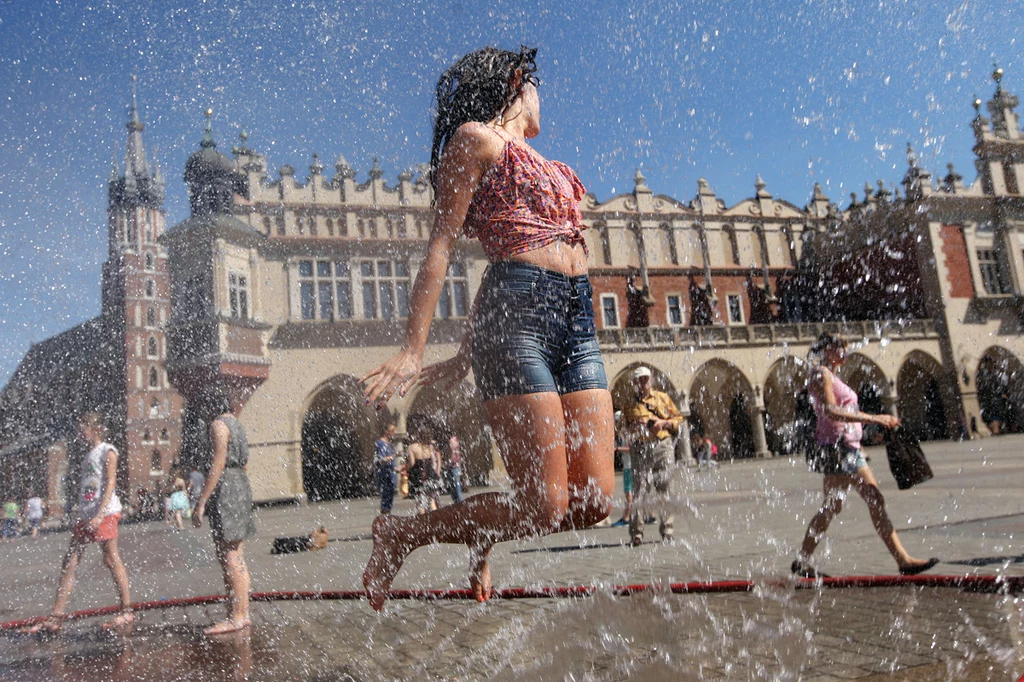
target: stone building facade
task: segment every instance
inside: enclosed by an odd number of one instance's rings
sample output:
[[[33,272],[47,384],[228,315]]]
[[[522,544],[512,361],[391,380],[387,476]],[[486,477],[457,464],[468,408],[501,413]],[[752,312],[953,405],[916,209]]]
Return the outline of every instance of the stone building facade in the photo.
[[[843,373],[868,409],[896,412],[924,438],[948,438],[1024,427],[1020,324],[1024,245],[1020,241],[1022,142],[1014,111],[1017,101],[998,86],[988,107],[993,119],[975,118],[979,178],[967,187],[953,170],[937,185],[909,151],[907,174],[895,195],[880,185],[841,210],[815,186],[805,207],[773,197],[759,176],[752,197],[728,207],[702,179],[692,201],[654,194],[638,171],[632,192],[602,202],[590,194],[583,201],[600,338],[617,403],[624,401],[629,371],[641,363],[650,367],[687,416],[686,430],[710,434],[724,457],[765,456],[793,451],[799,396],[807,379],[807,348],[823,330],[841,331],[856,348]],[[430,191],[423,174],[403,173],[389,186],[375,161],[363,182],[342,157],[329,178],[316,155],[303,182],[290,165],[271,175],[265,157],[247,147],[245,138],[232,154],[208,162],[224,171],[223,185],[243,188],[216,208],[225,228],[188,239],[189,222],[171,230],[166,239],[175,273],[176,244],[202,244],[203,264],[190,260],[198,278],[207,276],[212,310],[206,361],[222,381],[243,383],[249,400],[242,416],[250,432],[256,494],[263,499],[299,496],[326,497],[366,491],[376,417],[362,400],[357,379],[395,351],[402,338],[408,295],[427,244],[431,221]],[[471,377],[455,392],[420,389],[393,406],[402,432],[407,415],[425,411],[444,418],[469,445],[471,477],[481,481],[494,464]],[[427,362],[452,355],[486,264],[477,243],[460,242],[433,325]],[[172,351],[172,377],[194,360]],[[677,454],[688,456],[689,438],[681,438]],[[240,312],[233,301],[244,293],[248,305]],[[187,284],[182,296],[199,290]]]
[[[774,197],[758,176],[751,196],[729,207],[702,178],[691,200],[655,194],[638,171],[632,192],[602,201],[589,194],[582,201],[600,341],[617,405],[626,401],[629,373],[640,363],[652,368],[657,382],[676,399],[686,419],[683,434],[707,433],[725,457],[766,456],[794,452],[810,344],[825,330],[842,332],[854,347],[843,373],[868,411],[892,411],[923,438],[952,438],[1024,430],[1024,339],[1024,142],[1016,116],[1017,99],[1002,89],[1000,72],[984,118],[979,100],[974,124],[977,179],[967,186],[953,169],[935,181],[908,149],[907,171],[897,190],[868,186],[842,210],[815,185],[804,206]],[[315,154],[301,182],[290,165],[271,172],[266,157],[248,147],[245,135],[229,155],[218,151],[210,125],[185,168],[192,214],[150,244],[147,217],[158,235],[164,218],[155,194],[125,194],[132,179],[142,188],[135,151],[142,141],[130,122],[129,162],[111,183],[111,260],[104,276],[104,316],[43,343],[88,349],[94,338],[123,349],[126,357],[103,370],[123,396],[103,399],[123,407],[126,442],[148,426],[168,433],[167,447],[188,464],[204,453],[206,425],[219,397],[230,391],[242,398],[251,451],[250,472],[257,500],[332,498],[369,492],[371,445],[382,420],[362,399],[358,378],[395,352],[401,343],[411,288],[426,250],[432,220],[430,188],[422,172],[402,172],[391,185],[375,161],[363,180],[343,157],[330,174]],[[402,433],[409,415],[425,412],[445,421],[463,439],[466,471],[472,482],[485,481],[497,462],[471,376],[452,392],[425,387],[390,405]],[[459,242],[431,330],[426,363],[453,355],[487,263],[477,242]],[[50,478],[63,455],[34,427],[5,432],[2,454],[49,446]],[[5,405],[25,403],[18,373],[4,392]],[[690,438],[682,437],[676,454],[688,458]],[[23,365],[54,353],[32,350]],[[146,466],[137,466],[127,478],[138,479]],[[104,326],[116,318],[123,332]],[[158,355],[146,354],[153,338]],[[154,367],[158,385],[147,385]]]

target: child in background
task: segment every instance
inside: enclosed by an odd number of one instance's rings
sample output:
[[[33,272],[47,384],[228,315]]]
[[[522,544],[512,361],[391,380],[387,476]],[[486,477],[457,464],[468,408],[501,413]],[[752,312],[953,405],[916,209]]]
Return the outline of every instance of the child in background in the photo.
[[[186,492],[186,485],[184,479],[178,478],[174,480],[173,491],[169,497],[169,509],[172,519],[172,525],[178,530],[184,530],[183,518],[189,516],[190,507],[188,497]]]
[[[125,625],[135,621],[130,599],[128,577],[118,552],[117,539],[122,506],[115,491],[118,453],[114,447],[105,441],[107,433],[103,418],[98,412],[86,412],[79,418],[80,433],[91,449],[82,461],[76,521],[73,527],[70,544],[64,559],[56,597],[50,617],[26,629],[26,633],[57,632],[61,629],[66,607],[74,586],[77,569],[86,548],[93,543],[100,544],[104,557],[104,563],[109,569],[119,593],[121,610],[113,619],[104,624],[105,630]]]

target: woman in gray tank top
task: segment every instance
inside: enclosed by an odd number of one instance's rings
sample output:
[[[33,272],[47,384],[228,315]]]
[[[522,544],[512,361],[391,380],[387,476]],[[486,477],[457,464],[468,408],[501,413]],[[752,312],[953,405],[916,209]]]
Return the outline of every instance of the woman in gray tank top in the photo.
[[[250,575],[243,555],[243,541],[257,533],[252,508],[252,493],[245,469],[248,459],[247,439],[244,429],[236,417],[241,410],[241,402],[233,396],[228,404],[226,400],[221,413],[210,423],[211,460],[200,470],[205,470],[206,479],[193,512],[193,523],[196,528],[201,527],[203,514],[208,515],[217,555],[222,567],[228,596],[228,619],[203,630],[206,635],[217,635],[244,629],[250,625],[249,610]]]

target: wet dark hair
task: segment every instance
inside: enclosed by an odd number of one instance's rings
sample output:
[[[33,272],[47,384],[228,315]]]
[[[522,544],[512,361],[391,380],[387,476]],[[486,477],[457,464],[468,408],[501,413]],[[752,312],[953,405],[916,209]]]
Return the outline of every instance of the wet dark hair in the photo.
[[[838,334],[830,332],[825,332],[820,335],[817,340],[810,348],[810,354],[816,356],[822,357],[827,350],[842,349],[846,348],[846,341]]]
[[[428,415],[420,413],[410,415],[407,421],[407,434],[411,442],[425,443],[429,443],[434,436],[432,421]]]
[[[106,438],[108,434],[108,428],[104,417],[99,411],[86,411],[79,415],[78,422],[82,425],[99,430],[101,438]]]
[[[502,114],[519,95],[523,87],[537,70],[535,59],[537,49],[521,46],[518,53],[489,46],[466,55],[443,73],[437,82],[436,91],[437,111],[434,126],[429,178],[435,195],[437,191],[437,173],[443,149],[459,127],[468,122],[486,123]],[[512,80],[515,70],[521,70],[522,78],[518,89],[513,89]]]

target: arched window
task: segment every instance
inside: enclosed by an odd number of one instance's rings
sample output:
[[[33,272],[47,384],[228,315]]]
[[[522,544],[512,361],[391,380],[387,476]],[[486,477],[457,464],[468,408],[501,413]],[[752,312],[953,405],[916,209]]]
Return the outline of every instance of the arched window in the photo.
[[[160,441],[165,442],[169,441],[169,436],[168,431],[166,428],[161,430],[160,437]]]
[[[362,238],[366,236],[365,227],[365,222],[362,218],[357,221],[357,228],[359,237]]]
[[[161,454],[159,450],[154,449],[151,456],[151,471],[162,471],[162,459]]]
[[[153,279],[147,279],[145,283],[145,295],[147,298],[151,298],[155,297],[155,285]]]
[[[145,428],[142,438],[144,443],[145,442],[152,442],[152,437],[151,432],[148,428],[146,430]]]
[[[147,252],[145,255],[145,270],[154,270],[154,257],[152,253]]]
[[[152,418],[157,418],[159,415],[159,401],[157,397],[153,397],[150,402],[149,417]]]
[[[146,318],[146,322],[147,326],[154,327],[156,326],[156,313],[155,308],[151,307],[147,309]]]
[[[298,234],[303,235],[305,231],[304,225],[301,217],[297,215],[296,220],[296,227]]]
[[[318,234],[317,221],[315,216],[311,216],[307,219],[309,230],[310,236],[316,237]]]
[[[152,366],[149,370],[149,386],[152,388],[159,388],[159,376],[156,368]]]
[[[147,345],[147,352],[150,357],[158,357],[159,353],[158,348],[158,343],[156,337],[149,337]]]
[[[270,236],[271,232],[271,221],[269,217],[265,216],[262,221],[264,233],[265,235]]]
[[[394,237],[394,227],[392,219],[387,219],[385,225],[386,235],[389,239]]]
[[[137,240],[137,236],[136,225],[134,216],[126,216],[126,241],[129,247],[134,247]]]
[[[334,231],[334,224],[333,219],[327,217],[326,222],[326,226],[329,236],[334,236],[335,232]]]

